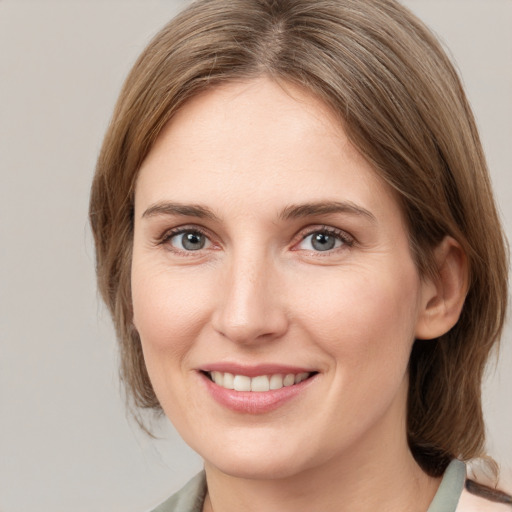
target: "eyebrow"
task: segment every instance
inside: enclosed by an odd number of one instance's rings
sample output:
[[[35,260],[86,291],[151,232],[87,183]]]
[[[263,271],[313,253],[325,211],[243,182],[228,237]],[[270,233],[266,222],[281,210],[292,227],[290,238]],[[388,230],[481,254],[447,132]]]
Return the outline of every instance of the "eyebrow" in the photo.
[[[340,213],[366,217],[373,222],[376,222],[376,218],[370,211],[351,202],[324,201],[314,202],[286,206],[279,215],[279,219],[286,220],[314,216]],[[142,215],[142,218],[164,215],[175,216],[186,216],[207,219],[214,221],[220,221],[220,218],[210,209],[204,206],[193,204],[186,204],[171,202],[159,202],[147,208]]]
[[[213,213],[213,211],[206,207],[200,205],[175,203],[171,202],[159,202],[147,208],[142,215],[142,218],[151,217],[160,215],[179,216],[186,216],[209,219],[215,221],[220,221],[219,217]]]
[[[312,216],[341,213],[365,217],[374,222],[376,222],[376,218],[370,211],[351,202],[343,202],[331,201],[325,202],[322,201],[316,202],[287,206],[281,213],[280,218],[284,220]]]

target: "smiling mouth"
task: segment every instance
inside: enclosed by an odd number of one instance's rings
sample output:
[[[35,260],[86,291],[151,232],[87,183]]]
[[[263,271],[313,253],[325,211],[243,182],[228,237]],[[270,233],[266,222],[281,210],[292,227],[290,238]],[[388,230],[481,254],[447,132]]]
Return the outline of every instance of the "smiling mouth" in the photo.
[[[214,371],[201,372],[217,385],[225,389],[246,392],[250,391],[255,392],[266,392],[296,385],[310,378],[318,372],[310,372],[279,374],[263,375],[251,377],[244,375],[239,375],[226,372]]]

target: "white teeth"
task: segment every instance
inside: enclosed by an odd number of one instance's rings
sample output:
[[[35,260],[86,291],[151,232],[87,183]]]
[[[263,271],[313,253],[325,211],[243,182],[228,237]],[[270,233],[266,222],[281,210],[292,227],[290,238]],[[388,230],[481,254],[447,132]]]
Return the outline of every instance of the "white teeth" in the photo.
[[[221,372],[215,371],[211,373],[212,380],[217,384],[221,386],[223,386],[224,376]]]
[[[306,373],[301,373],[295,376],[295,380],[294,383],[297,384],[308,378],[309,375],[306,371]]]
[[[224,377],[222,386],[227,389],[234,389],[234,378],[233,374],[228,373],[224,373]]]
[[[269,391],[270,387],[269,378],[266,376],[258,376],[251,379],[251,391],[260,392]]]
[[[234,378],[234,389],[237,391],[250,391],[251,389],[251,378],[246,376],[240,375],[236,375]]]
[[[257,376],[252,378],[244,375],[234,375],[230,373],[225,373],[217,371],[213,371],[209,373],[212,380],[218,385],[227,389],[233,389],[237,391],[265,392],[271,390],[277,390],[283,387],[288,387],[306,380],[311,374],[307,372],[296,374],[288,374],[284,375],[280,374],[266,375]]]
[[[283,376],[279,374],[275,374],[270,377],[270,379],[269,386],[271,390],[274,390],[279,389],[283,387]]]
[[[288,374],[284,377],[283,382],[283,386],[285,386],[285,387],[293,385],[295,382],[295,375],[293,374]]]

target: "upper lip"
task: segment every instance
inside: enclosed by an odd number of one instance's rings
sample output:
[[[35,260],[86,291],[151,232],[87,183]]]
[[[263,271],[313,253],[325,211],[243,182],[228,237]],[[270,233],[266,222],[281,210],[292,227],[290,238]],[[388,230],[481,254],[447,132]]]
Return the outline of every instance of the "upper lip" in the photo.
[[[219,362],[205,365],[199,369],[204,372],[210,372],[217,371],[223,373],[230,373],[234,375],[242,375],[250,377],[265,375],[284,374],[282,375],[290,374],[309,373],[317,371],[310,368],[304,367],[276,364],[270,363],[266,364],[246,365],[237,363]]]

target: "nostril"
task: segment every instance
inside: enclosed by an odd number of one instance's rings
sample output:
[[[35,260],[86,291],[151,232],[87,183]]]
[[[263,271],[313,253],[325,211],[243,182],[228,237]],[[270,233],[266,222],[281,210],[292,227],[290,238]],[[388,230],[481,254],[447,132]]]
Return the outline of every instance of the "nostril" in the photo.
[[[279,285],[279,279],[273,279],[268,270],[268,262],[262,259],[256,262],[246,254],[245,258],[233,263],[229,274],[223,276],[222,286],[215,298],[216,302],[211,317],[211,324],[216,331],[224,337],[241,344],[246,344],[256,342],[266,342],[282,336],[288,330],[288,319],[286,313],[286,309],[281,302],[282,294],[276,292]]]

